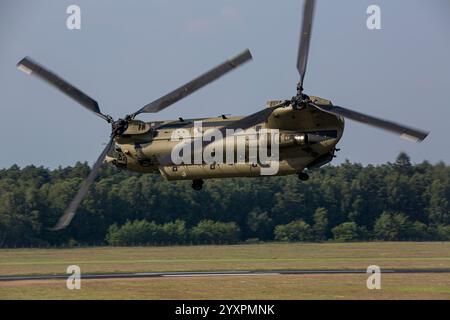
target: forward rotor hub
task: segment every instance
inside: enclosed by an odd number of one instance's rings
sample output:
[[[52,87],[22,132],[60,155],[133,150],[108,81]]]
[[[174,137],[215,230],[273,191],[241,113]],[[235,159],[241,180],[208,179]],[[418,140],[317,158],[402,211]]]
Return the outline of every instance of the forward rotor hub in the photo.
[[[121,135],[127,130],[128,126],[128,121],[124,119],[119,119],[116,121],[112,122],[112,136],[119,136]]]

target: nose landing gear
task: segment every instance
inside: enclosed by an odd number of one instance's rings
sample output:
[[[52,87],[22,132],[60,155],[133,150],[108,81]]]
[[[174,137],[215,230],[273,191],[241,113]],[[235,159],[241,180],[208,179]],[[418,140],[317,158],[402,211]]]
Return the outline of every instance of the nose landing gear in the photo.
[[[300,172],[299,174],[298,172],[298,178],[302,181],[307,181],[309,179],[309,175],[308,174],[304,172]]]
[[[197,179],[192,181],[192,188],[197,191],[201,190],[204,182],[202,179]]]

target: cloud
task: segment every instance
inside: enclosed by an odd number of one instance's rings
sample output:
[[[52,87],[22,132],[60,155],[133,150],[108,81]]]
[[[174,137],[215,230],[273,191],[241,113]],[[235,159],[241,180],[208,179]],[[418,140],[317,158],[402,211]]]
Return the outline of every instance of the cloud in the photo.
[[[234,7],[223,7],[220,11],[215,17],[197,18],[189,20],[185,25],[184,28],[185,31],[192,34],[198,34],[202,35],[207,34],[214,32],[218,29],[222,29],[230,26],[235,26],[242,18],[240,10]]]
[[[234,7],[223,7],[221,11],[221,15],[224,19],[229,20],[240,20],[241,18],[241,14],[240,10]]]
[[[188,33],[198,34],[202,34],[207,33],[212,30],[214,26],[212,21],[207,19],[195,19],[187,22],[185,29]]]

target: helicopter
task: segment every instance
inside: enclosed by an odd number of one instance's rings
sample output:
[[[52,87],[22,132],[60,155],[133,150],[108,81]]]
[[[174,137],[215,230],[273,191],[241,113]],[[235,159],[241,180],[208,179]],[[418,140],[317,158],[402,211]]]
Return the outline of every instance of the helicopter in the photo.
[[[192,189],[201,190],[205,179],[236,177],[261,177],[262,164],[257,161],[241,161],[235,158],[233,163],[174,163],[172,156],[173,148],[179,143],[172,139],[174,132],[181,129],[193,133],[197,123],[201,122],[203,130],[214,129],[223,134],[231,130],[245,130],[254,129],[256,133],[262,130],[277,130],[276,141],[279,147],[277,176],[295,174],[303,181],[309,178],[306,170],[320,167],[332,161],[339,149],[335,147],[344,133],[345,118],[395,133],[404,138],[418,142],[423,141],[429,133],[393,122],[374,117],[339,106],[326,99],[305,94],[303,87],[307,66],[316,0],[305,0],[304,4],[297,60],[297,68],[300,78],[296,88],[296,94],[291,99],[269,101],[264,109],[247,116],[223,116],[211,118],[167,120],[146,122],[135,118],[139,115],[146,113],[156,113],[167,108],[252,59],[252,55],[248,49],[187,83],[132,113],[116,120],[109,115],[102,113],[98,103],[88,95],[40,64],[28,57],[23,58],[17,65],[20,70],[44,80],[111,125],[111,132],[109,141],[94,164],[90,172],[66,210],[52,230],[62,230],[69,225],[82,201],[99,172],[103,163],[112,164],[118,168],[138,172],[160,174],[169,180],[192,180]],[[200,150],[205,150],[209,145],[221,142],[216,140],[212,141],[201,141]],[[189,138],[187,143],[191,148],[199,138]],[[248,149],[248,141],[245,139],[240,142]],[[240,147],[238,142],[233,149]]]

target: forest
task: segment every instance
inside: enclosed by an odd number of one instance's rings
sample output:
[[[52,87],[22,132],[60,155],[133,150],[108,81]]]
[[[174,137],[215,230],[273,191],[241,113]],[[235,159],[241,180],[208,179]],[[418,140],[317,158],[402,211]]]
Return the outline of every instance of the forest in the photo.
[[[450,241],[450,167],[443,163],[431,164],[427,162],[412,164],[407,154],[401,152],[394,162],[375,166],[346,162],[336,166],[328,165],[310,172],[311,178],[306,182],[298,180],[297,175],[282,177],[239,178],[206,181],[202,191],[192,191],[190,181],[167,182],[161,176],[132,173],[105,165],[68,229],[56,232],[49,230],[56,222],[74,196],[80,184],[90,171],[88,163],[78,163],[73,166],[51,169],[33,166],[20,167],[16,165],[0,170],[0,247],[15,247],[97,245],[151,245],[233,243],[260,241],[370,241],[374,240],[397,241]]]

